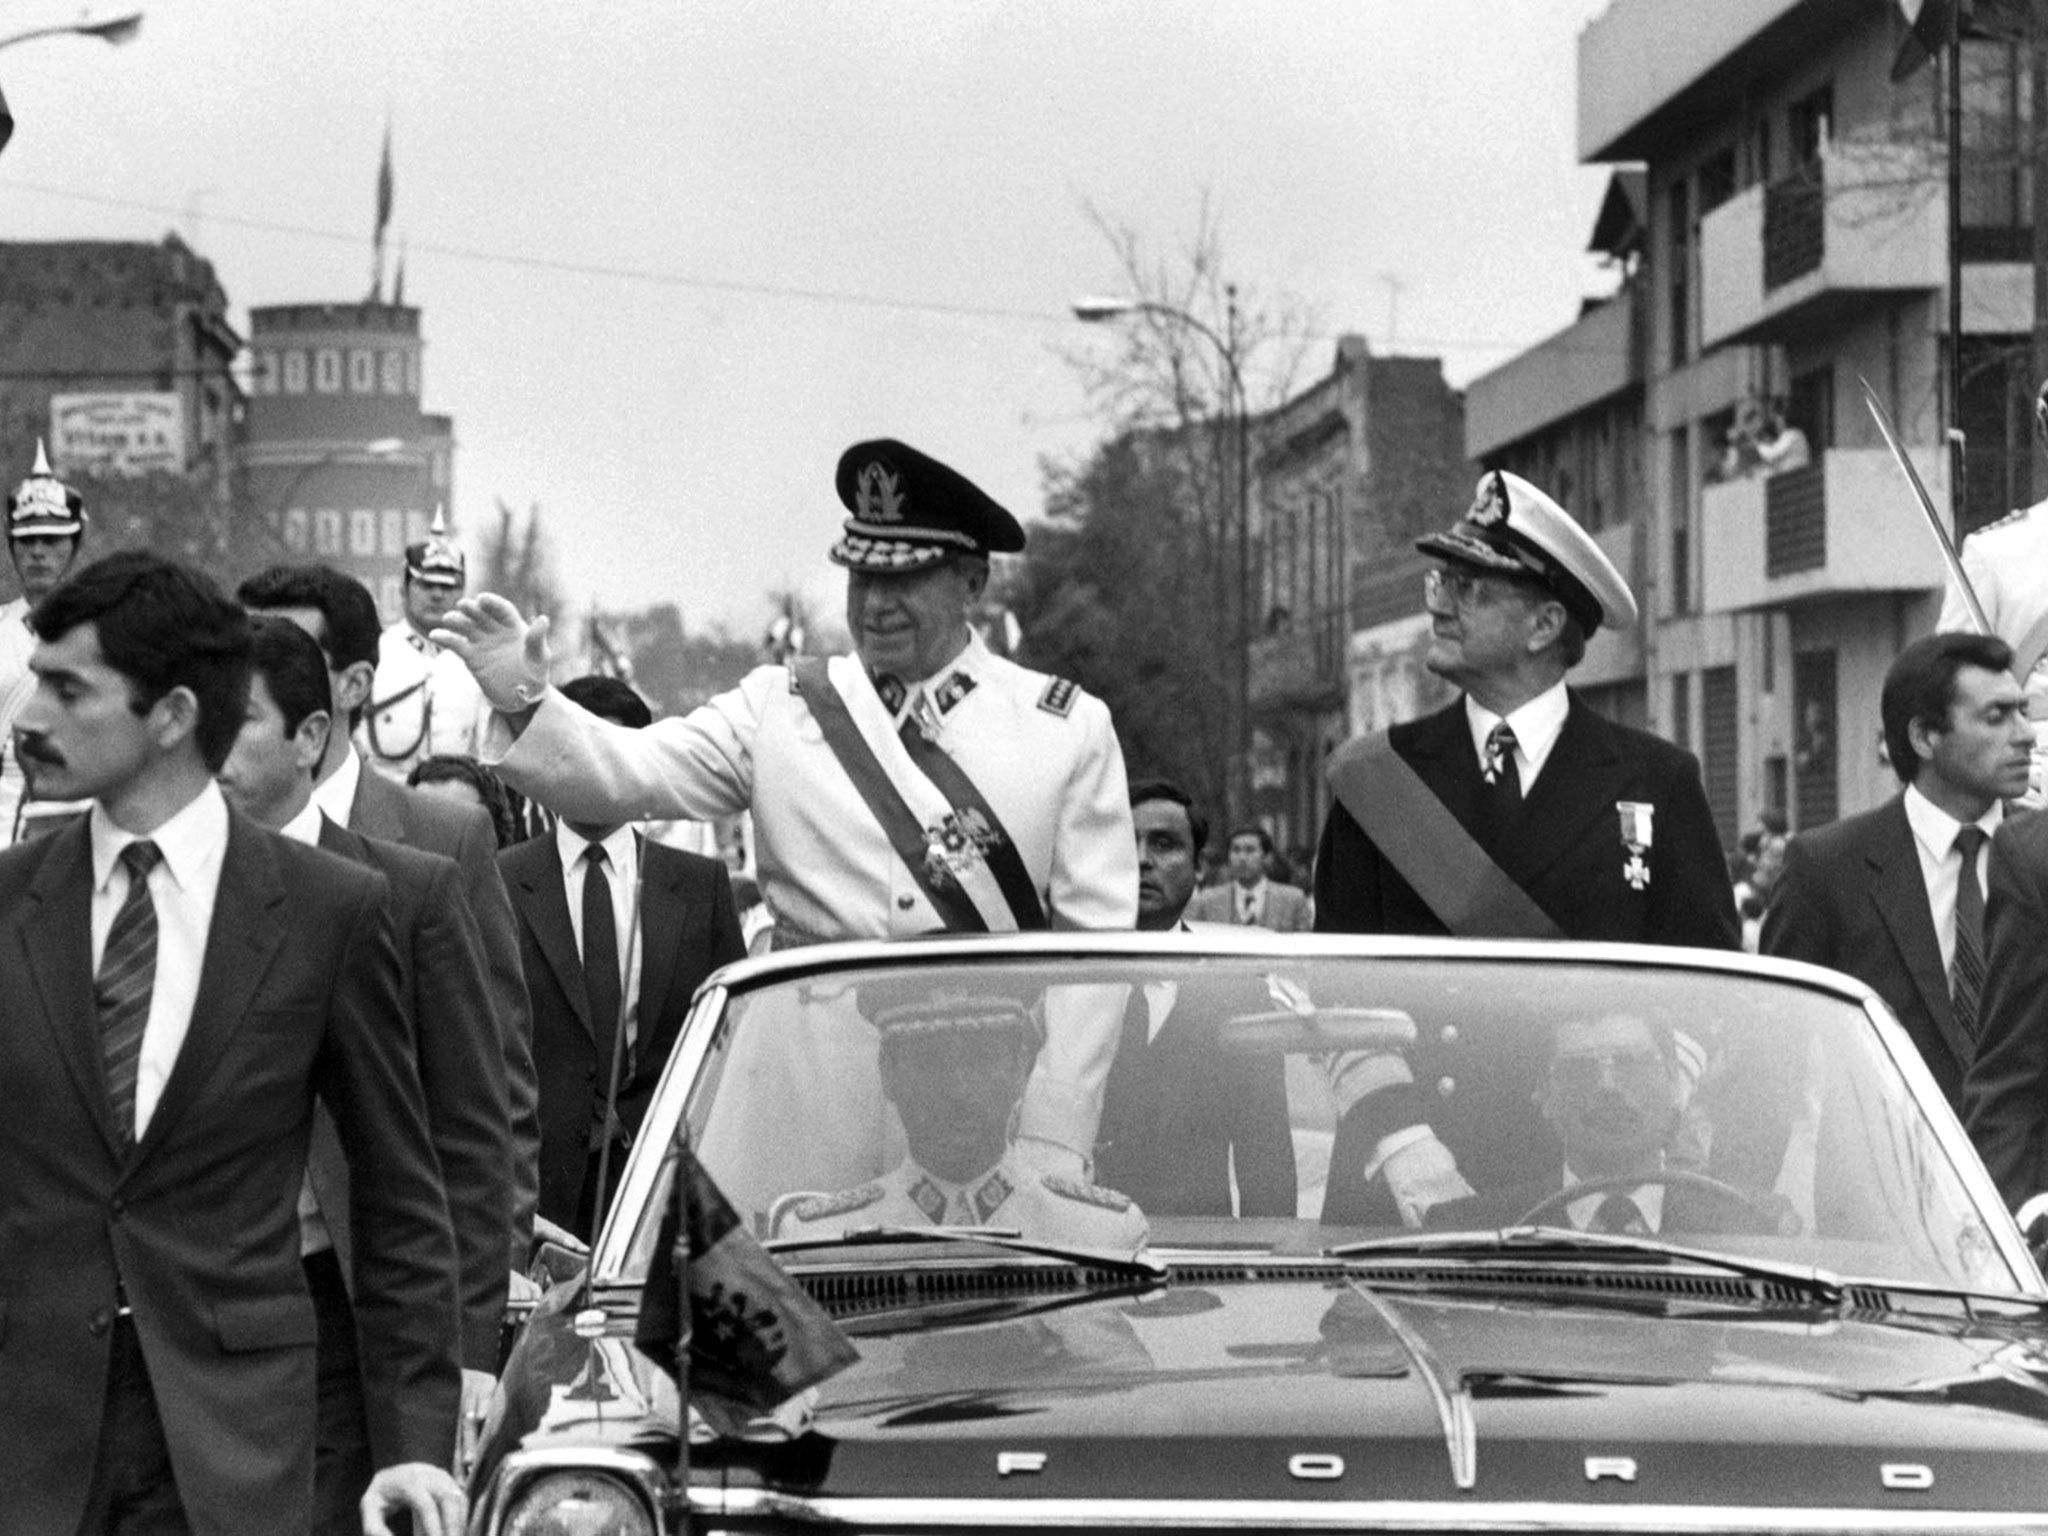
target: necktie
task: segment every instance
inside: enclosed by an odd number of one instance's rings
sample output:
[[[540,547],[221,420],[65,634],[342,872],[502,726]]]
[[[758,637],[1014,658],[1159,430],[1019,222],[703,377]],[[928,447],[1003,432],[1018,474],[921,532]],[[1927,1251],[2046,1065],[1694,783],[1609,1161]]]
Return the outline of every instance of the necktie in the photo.
[[[1987,836],[1981,827],[1970,825],[1960,828],[1953,845],[1961,860],[1955,906],[1955,939],[1950,978],[1953,1011],[1957,1024],[1972,1038],[1978,1030],[1978,1004],[1985,971],[1983,944],[1984,898],[1978,871],[1978,854]]]
[[[1511,727],[1503,719],[1494,726],[1486,738],[1482,777],[1489,788],[1487,798],[1492,822],[1497,827],[1505,826],[1522,804],[1522,788],[1516,754],[1517,740]]]
[[[1256,921],[1256,894],[1251,890],[1240,888],[1239,897],[1239,923],[1245,925],[1253,925]]]
[[[583,966],[587,1000],[594,1036],[600,1050],[599,1065],[601,1080],[607,1080],[619,1028],[622,997],[618,939],[605,851],[601,844],[591,843],[585,849],[586,873],[582,895]],[[622,1080],[627,1069],[621,1065]]]
[[[1650,1229],[1641,1209],[1630,1196],[1614,1192],[1604,1198],[1594,1212],[1590,1229],[1597,1232],[1636,1235],[1647,1235]]]
[[[152,998],[158,939],[157,916],[147,878],[162,856],[155,843],[144,840],[127,844],[118,856],[129,877],[128,890],[110,928],[95,982],[95,1003],[112,1114],[125,1142],[134,1140],[139,1059]]]

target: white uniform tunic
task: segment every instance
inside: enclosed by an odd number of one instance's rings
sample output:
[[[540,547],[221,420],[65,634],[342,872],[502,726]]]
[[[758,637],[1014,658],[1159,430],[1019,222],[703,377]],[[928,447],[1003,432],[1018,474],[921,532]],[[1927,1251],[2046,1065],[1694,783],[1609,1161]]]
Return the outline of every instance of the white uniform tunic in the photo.
[[[796,1202],[780,1213],[773,1236],[792,1237],[833,1234],[873,1226],[1014,1226],[1025,1239],[1134,1252],[1148,1240],[1149,1226],[1136,1204],[1121,1193],[1031,1168],[1013,1148],[990,1171],[962,1186],[939,1179],[909,1159],[873,1183]]]
[[[359,737],[371,764],[387,777],[402,783],[413,765],[426,756],[444,754],[477,755],[483,744],[490,713],[478,685],[462,660],[421,635],[403,618],[383,629],[370,704],[365,711]]]
[[[563,818],[596,821],[658,817],[712,818],[751,808],[762,893],[777,922],[779,942],[911,936],[941,929],[941,917],[838,760],[784,667],[770,665],[693,712],[634,731],[604,722],[550,691],[509,750],[494,728],[499,771],[508,783]],[[904,720],[916,721],[977,787],[1019,855],[1053,928],[1130,930],[1136,922],[1136,856],[1123,759],[1106,705],[1070,684],[994,656],[977,637],[935,677],[911,688],[892,713],[853,655],[830,660],[830,682],[928,836],[930,858],[945,861],[995,932],[1015,929],[974,836],[963,837],[947,802],[916,767],[897,734]],[[1091,1157],[1102,1089],[1118,1038],[1123,987],[1059,987],[1046,999],[1048,1040],[1025,1100],[1018,1135],[1072,1154],[1049,1162],[1077,1174]]]
[[[19,811],[27,784],[11,730],[16,714],[34,691],[35,679],[27,664],[37,640],[26,622],[30,606],[24,596],[0,606],[0,848],[15,840]]]
[[[2031,633],[2037,648],[2042,640],[2035,627],[2048,622],[2048,500],[2017,511],[1967,536],[1960,549],[1960,561],[1984,610],[1992,633],[2018,650],[2025,650]],[[2035,735],[2029,791],[2024,803],[2032,808],[2048,803],[2048,653],[2044,653],[2021,678]],[[1974,625],[1958,584],[1950,577],[1936,629],[1944,631],[1973,629]],[[2024,655],[2015,664],[2026,666]]]

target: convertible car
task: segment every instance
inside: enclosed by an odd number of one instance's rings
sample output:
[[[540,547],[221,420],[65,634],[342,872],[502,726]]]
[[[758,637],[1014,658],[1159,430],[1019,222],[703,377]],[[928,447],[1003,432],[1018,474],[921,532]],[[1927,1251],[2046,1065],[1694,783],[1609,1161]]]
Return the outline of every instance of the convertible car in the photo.
[[[472,1532],[545,1536],[675,1532],[1070,1530],[2048,1531],[2048,1285],[1910,1044],[1872,994],[1832,972],[1739,956],[1613,946],[1308,939],[1235,931],[1159,937],[1062,935],[804,949],[727,968],[699,996],[585,1270],[556,1282],[522,1323],[472,1477]],[[836,1343],[835,1372],[779,1402],[734,1403],[687,1361],[752,1338],[770,1364],[790,1341],[744,1305],[706,1317],[685,1355],[635,1344],[644,1308],[677,1304],[667,1265],[679,1176],[706,1175]]]

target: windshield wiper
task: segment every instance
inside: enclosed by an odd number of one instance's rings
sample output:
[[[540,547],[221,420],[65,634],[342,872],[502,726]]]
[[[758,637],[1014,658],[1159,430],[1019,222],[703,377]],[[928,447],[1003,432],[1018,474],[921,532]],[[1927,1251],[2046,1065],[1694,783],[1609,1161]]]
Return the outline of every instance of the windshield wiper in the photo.
[[[1164,1279],[1168,1272],[1165,1262],[1149,1255],[1023,1239],[1017,1227],[957,1225],[953,1226],[919,1226],[881,1224],[810,1236],[770,1239],[763,1246],[773,1254],[841,1246],[930,1242],[976,1244],[1111,1270],[1117,1274],[1155,1280]]]
[[[1605,1255],[1621,1258],[1650,1258],[1698,1264],[1745,1277],[1787,1285],[1815,1300],[1832,1305],[1846,1298],[1846,1282],[1828,1270],[1743,1257],[1714,1250],[1667,1242],[1653,1236],[1583,1231],[1549,1226],[1526,1226],[1491,1230],[1403,1234],[1348,1243],[1325,1250],[1325,1256],[1340,1259],[1407,1255],[1461,1257],[1533,1257],[1545,1251]]]

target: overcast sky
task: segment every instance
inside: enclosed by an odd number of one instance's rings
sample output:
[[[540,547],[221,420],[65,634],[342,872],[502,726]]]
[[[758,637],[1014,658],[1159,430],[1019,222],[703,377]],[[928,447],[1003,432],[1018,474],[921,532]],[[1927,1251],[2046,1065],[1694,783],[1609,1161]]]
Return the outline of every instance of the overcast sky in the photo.
[[[541,504],[568,592],[611,608],[674,598],[690,624],[763,625],[769,591],[789,581],[832,608],[841,586],[823,556],[842,516],[830,484],[838,453],[858,437],[896,435],[957,465],[1027,520],[1041,507],[1040,459],[1078,455],[1098,433],[1064,353],[1090,341],[1065,314],[1071,297],[1116,288],[1116,263],[1083,209],[1092,203],[1166,257],[1188,243],[1205,191],[1218,212],[1228,273],[1255,296],[1295,296],[1324,320],[1305,375],[1321,376],[1338,332],[1363,332],[1377,351],[1440,354],[1457,385],[1570,320],[1601,276],[1582,254],[1607,172],[1575,163],[1575,38],[1604,0],[1124,0],[923,0],[435,4],[412,0],[146,0],[141,36],[121,49],[76,37],[29,43],[0,54],[0,79],[18,126],[0,164],[4,238],[158,238],[175,227],[214,262],[243,330],[250,305],[359,299],[368,287],[376,162],[387,113],[395,141],[395,234],[408,242],[406,298],[424,310],[426,407],[455,417],[458,526],[483,527],[496,499]],[[0,0],[0,35],[81,10],[77,0]],[[91,0],[95,17],[133,8]]]

